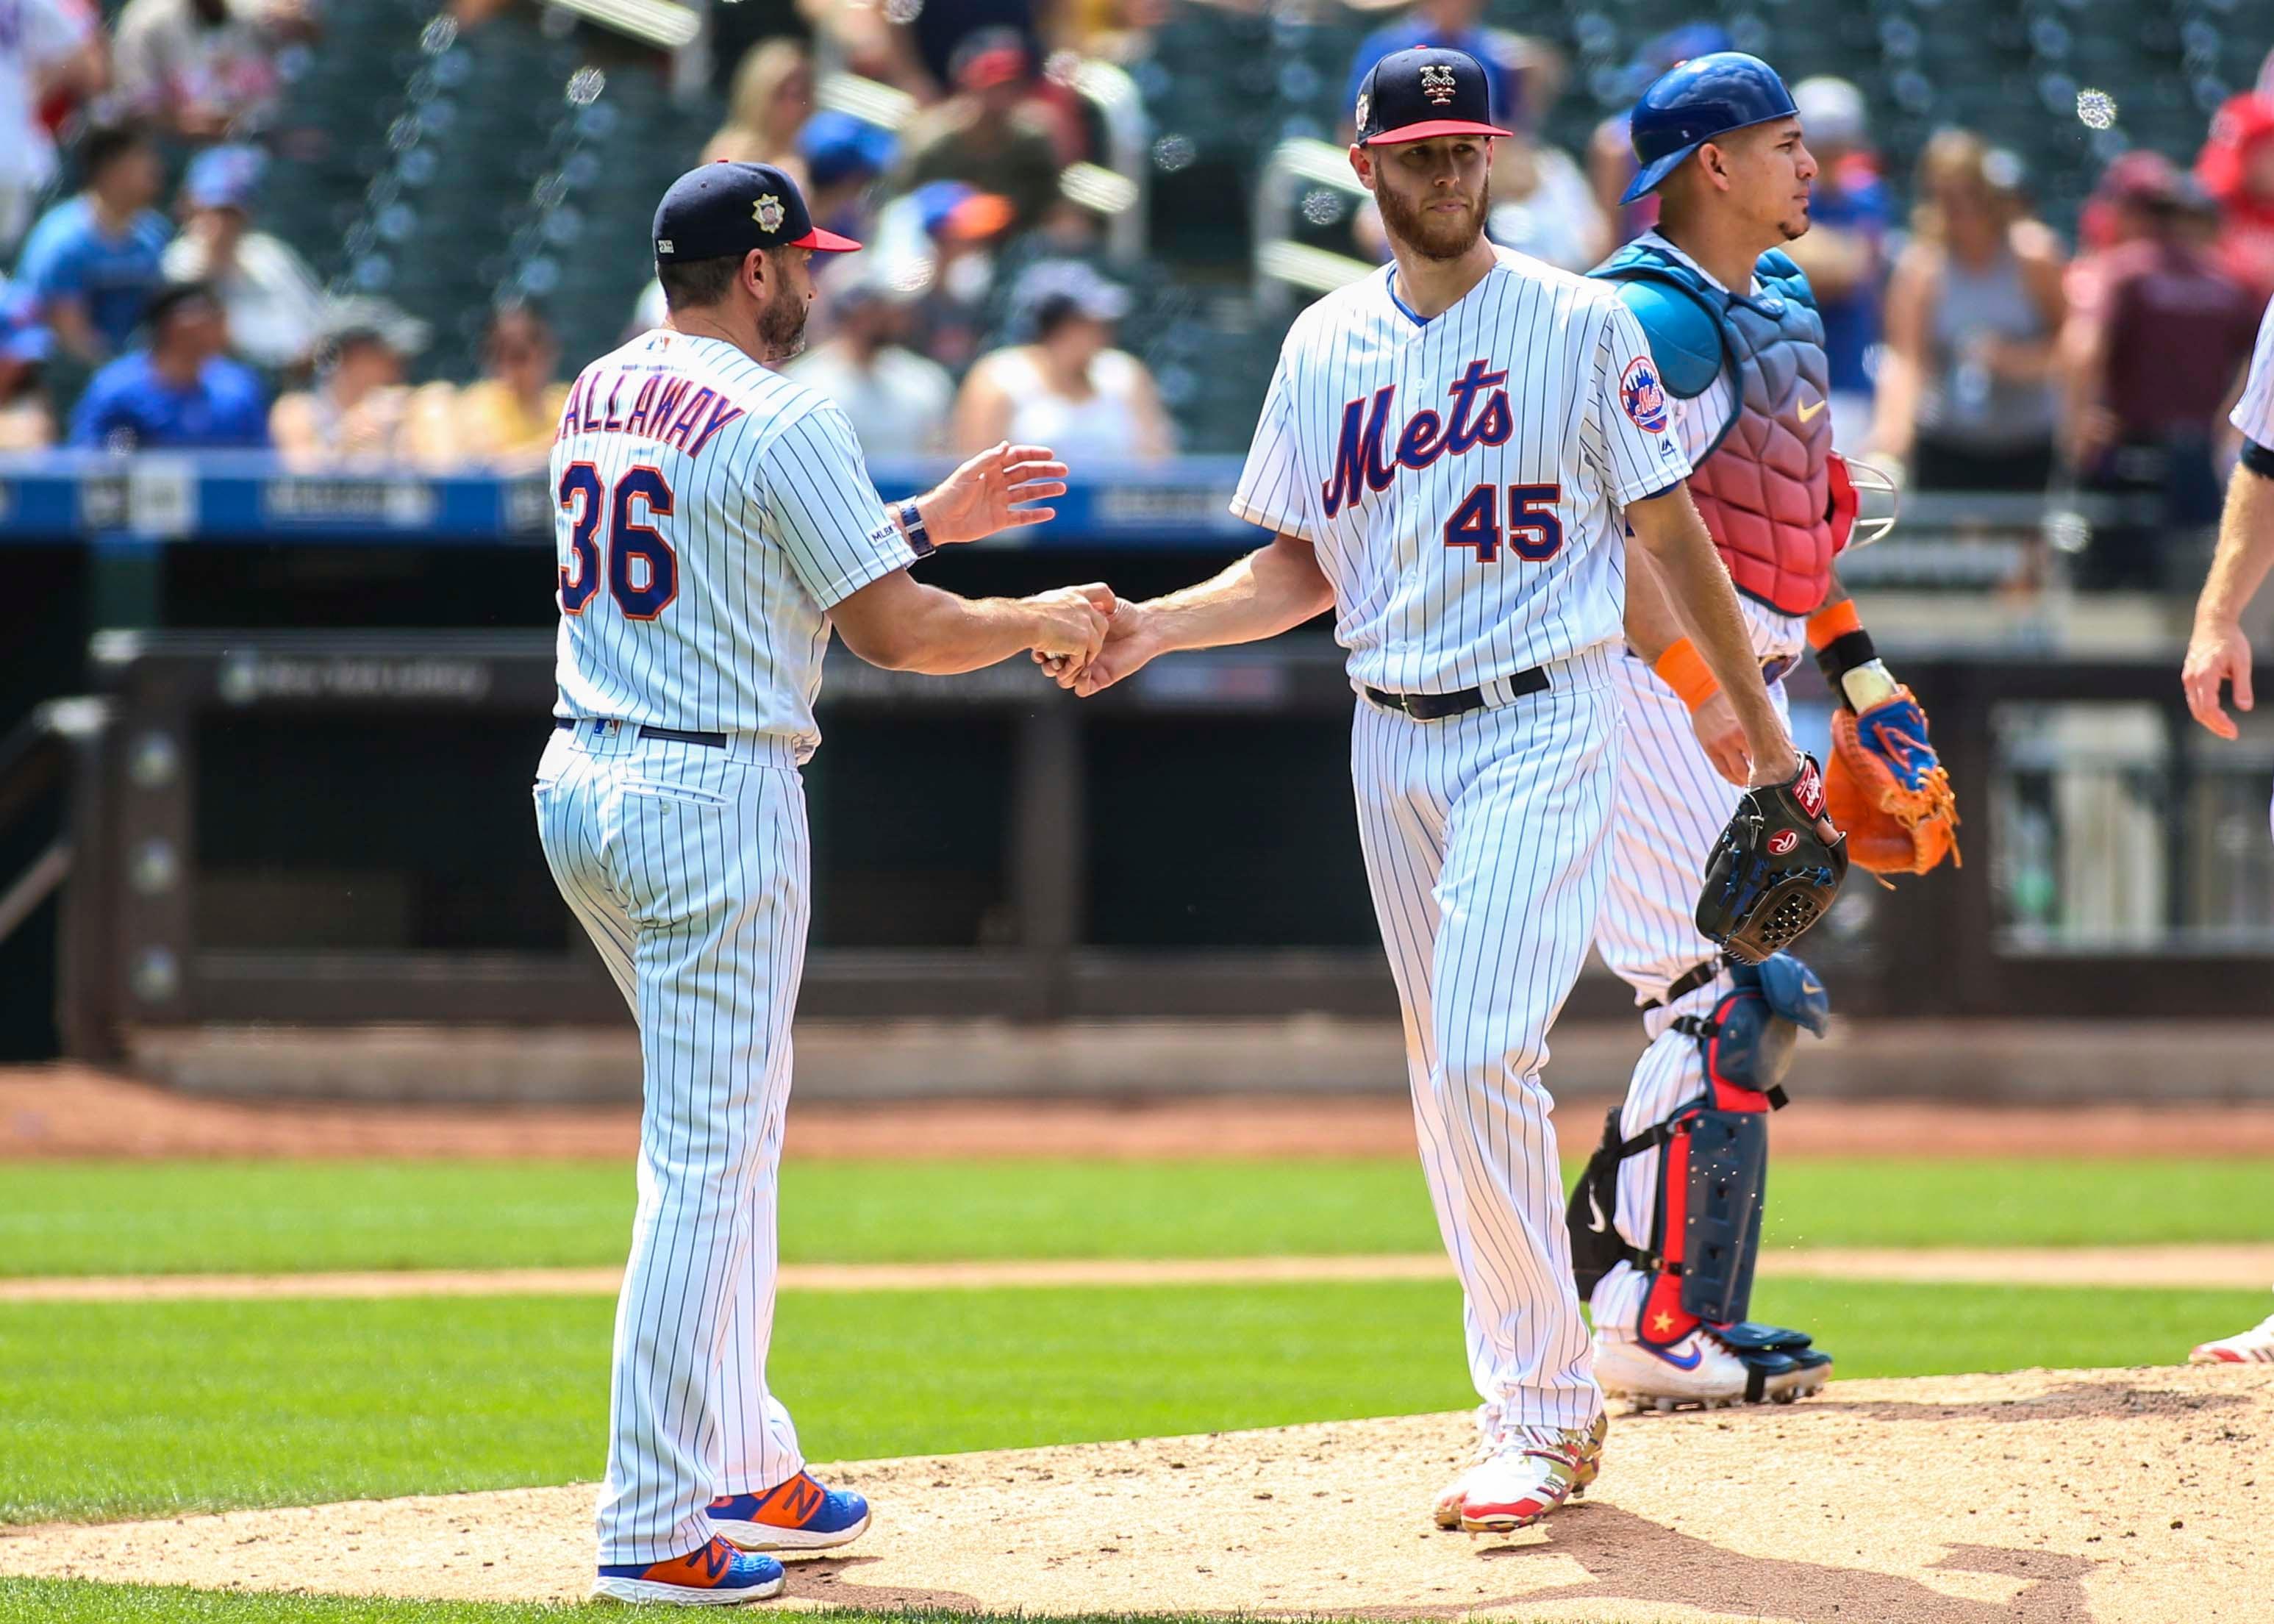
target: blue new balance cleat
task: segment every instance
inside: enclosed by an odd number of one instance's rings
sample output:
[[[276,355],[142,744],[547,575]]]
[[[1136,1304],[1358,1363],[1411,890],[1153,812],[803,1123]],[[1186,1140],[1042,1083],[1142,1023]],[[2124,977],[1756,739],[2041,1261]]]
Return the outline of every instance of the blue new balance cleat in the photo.
[[[844,1545],[860,1536],[870,1523],[870,1508],[863,1497],[853,1492],[828,1490],[808,1472],[803,1472],[763,1492],[723,1496],[712,1502],[708,1513],[719,1535],[746,1551],[814,1551]]]
[[[698,1606],[734,1605],[773,1598],[784,1589],[787,1576],[782,1564],[770,1557],[742,1553],[722,1538],[714,1537],[704,1546],[683,1557],[650,1564],[602,1565],[591,1595],[593,1599],[637,1604]]]

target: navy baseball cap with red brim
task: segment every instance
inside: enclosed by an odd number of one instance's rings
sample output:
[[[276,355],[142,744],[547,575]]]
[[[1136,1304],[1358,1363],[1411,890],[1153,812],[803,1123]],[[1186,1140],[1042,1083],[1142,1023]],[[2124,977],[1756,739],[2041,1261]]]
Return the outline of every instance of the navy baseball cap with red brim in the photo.
[[[1491,122],[1490,77],[1475,57],[1457,49],[1426,47],[1398,51],[1379,60],[1362,82],[1353,115],[1359,146],[1404,144],[1446,136],[1511,137],[1513,132]]]
[[[800,188],[787,172],[772,165],[719,161],[681,175],[666,191],[655,213],[652,236],[655,256],[660,262],[679,263],[739,256],[753,249],[798,247],[820,252],[849,252],[862,247],[860,242],[815,226]]]

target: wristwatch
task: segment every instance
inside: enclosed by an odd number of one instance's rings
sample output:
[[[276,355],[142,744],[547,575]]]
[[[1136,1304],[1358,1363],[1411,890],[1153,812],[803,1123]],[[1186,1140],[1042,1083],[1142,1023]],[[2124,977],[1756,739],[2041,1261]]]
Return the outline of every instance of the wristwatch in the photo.
[[[937,551],[937,545],[930,539],[926,524],[916,501],[912,500],[900,505],[897,515],[906,542],[919,560],[927,558]]]

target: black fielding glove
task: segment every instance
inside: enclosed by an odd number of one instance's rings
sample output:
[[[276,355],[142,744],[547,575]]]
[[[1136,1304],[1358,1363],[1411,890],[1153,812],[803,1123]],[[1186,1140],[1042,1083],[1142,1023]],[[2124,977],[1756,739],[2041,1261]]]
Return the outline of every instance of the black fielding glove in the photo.
[[[1791,945],[1829,911],[1848,871],[1847,839],[1826,818],[1823,776],[1815,758],[1803,755],[1798,773],[1787,783],[1748,790],[1711,853],[1695,919],[1700,932],[1744,963],[1758,963]]]

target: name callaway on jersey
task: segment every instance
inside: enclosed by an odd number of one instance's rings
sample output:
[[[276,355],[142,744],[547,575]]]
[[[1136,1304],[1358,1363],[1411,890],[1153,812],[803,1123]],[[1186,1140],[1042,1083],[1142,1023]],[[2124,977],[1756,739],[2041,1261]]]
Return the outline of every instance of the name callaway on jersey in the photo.
[[[708,386],[697,386],[692,379],[646,366],[625,366],[609,374],[592,369],[579,376],[565,404],[555,438],[577,433],[611,432],[645,437],[693,456],[726,425],[745,414],[745,409]],[[628,377],[636,372],[644,375],[628,410],[622,410],[621,396]],[[604,380],[608,385],[604,405],[600,402]]]

